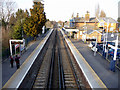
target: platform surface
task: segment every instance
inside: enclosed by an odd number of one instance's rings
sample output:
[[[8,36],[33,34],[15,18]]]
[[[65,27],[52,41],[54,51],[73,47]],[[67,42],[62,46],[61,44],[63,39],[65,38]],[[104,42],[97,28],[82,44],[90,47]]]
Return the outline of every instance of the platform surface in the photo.
[[[26,59],[20,67],[12,76],[8,81],[3,87],[4,88],[18,88],[21,83],[29,70],[36,58],[44,46],[46,42],[53,30],[50,30],[50,31],[45,38],[41,41],[40,42],[38,46],[36,46],[36,47],[32,52]]]

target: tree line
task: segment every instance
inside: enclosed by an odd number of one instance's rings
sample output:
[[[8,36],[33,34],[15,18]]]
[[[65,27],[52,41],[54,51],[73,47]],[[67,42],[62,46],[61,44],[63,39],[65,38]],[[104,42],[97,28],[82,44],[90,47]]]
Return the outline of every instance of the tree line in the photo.
[[[8,0],[2,0],[4,1],[0,2],[0,10],[1,8],[0,12],[1,16],[0,18],[0,22],[2,22],[2,48],[8,48],[9,46],[9,39],[23,39],[23,37],[29,37],[27,36],[37,37],[37,35],[42,33],[42,28],[45,24],[46,20],[46,15],[44,11],[44,5],[40,2],[34,2],[33,7],[29,10],[31,11],[19,9],[18,8],[17,12],[13,12],[16,10],[14,10],[16,6],[16,3],[15,2],[11,2]]]

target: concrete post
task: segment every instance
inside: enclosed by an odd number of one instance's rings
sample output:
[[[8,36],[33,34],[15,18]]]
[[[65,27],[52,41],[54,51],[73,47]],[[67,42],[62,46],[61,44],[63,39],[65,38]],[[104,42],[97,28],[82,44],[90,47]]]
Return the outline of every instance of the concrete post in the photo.
[[[12,47],[11,40],[9,40],[10,48],[10,52],[12,57]]]
[[[16,54],[16,43],[15,45],[15,56]]]

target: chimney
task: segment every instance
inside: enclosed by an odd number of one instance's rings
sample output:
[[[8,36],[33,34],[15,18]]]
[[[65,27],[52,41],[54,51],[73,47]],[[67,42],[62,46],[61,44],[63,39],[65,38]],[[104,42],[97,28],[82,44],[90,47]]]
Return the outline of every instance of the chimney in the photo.
[[[74,17],[74,13],[73,13],[71,18],[73,19]]]
[[[89,20],[90,16],[88,10],[87,13],[85,15],[85,21],[88,22],[89,22]]]
[[[79,14],[78,12],[76,17],[79,18]]]

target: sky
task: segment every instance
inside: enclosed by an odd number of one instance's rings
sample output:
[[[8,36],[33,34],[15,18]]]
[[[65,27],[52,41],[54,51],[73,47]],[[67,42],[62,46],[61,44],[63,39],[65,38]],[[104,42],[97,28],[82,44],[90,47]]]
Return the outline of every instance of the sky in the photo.
[[[107,17],[111,17],[116,20],[117,20],[118,16],[118,3],[120,0],[44,0],[44,6],[47,18],[48,19],[57,21],[61,20],[64,21],[68,21],[71,17],[74,12],[74,15],[75,17],[78,12],[80,17],[81,17],[85,15],[86,11],[89,11],[90,13],[90,17],[95,17],[95,7],[97,7],[99,3],[100,10],[104,10],[106,14]],[[14,0],[17,4],[18,8],[27,9],[29,10],[31,7],[32,9],[33,1],[34,0]]]

